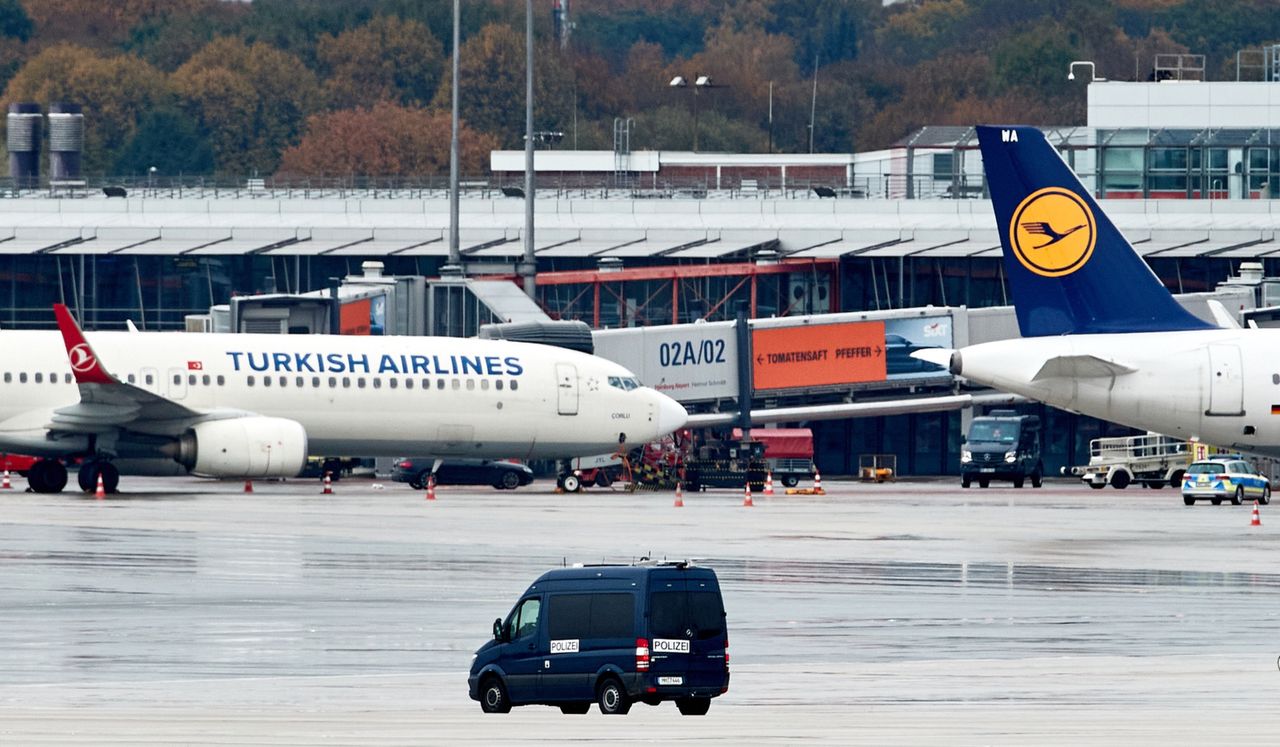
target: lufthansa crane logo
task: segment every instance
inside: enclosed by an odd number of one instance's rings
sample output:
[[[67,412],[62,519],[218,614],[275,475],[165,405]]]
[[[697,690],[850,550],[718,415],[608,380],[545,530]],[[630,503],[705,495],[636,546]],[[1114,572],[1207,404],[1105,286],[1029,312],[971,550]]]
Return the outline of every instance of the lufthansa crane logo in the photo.
[[[1035,191],[1024,199],[1015,210],[1009,229],[1010,244],[1019,262],[1031,272],[1046,277],[1060,277],[1073,273],[1086,263],[1094,250],[1096,239],[1096,225],[1092,211],[1080,196],[1069,190],[1058,187],[1049,187]]]
[[[78,373],[86,373],[92,370],[95,366],[96,362],[93,354],[87,343],[81,343],[74,346],[68,351],[70,364],[73,370]]]

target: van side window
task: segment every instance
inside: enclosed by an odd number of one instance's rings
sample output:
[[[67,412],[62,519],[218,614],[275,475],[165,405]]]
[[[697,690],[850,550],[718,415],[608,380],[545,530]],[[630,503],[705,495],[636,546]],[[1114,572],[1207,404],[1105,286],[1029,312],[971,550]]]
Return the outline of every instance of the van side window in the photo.
[[[548,634],[551,640],[574,639],[591,639],[590,626],[591,594],[552,594],[548,601]]]
[[[552,640],[571,639],[622,639],[635,637],[635,612],[634,595],[625,593],[558,594],[551,596],[548,603],[548,635]]]
[[[513,617],[511,627],[513,640],[536,634],[540,605],[540,598],[531,598],[523,601]]]

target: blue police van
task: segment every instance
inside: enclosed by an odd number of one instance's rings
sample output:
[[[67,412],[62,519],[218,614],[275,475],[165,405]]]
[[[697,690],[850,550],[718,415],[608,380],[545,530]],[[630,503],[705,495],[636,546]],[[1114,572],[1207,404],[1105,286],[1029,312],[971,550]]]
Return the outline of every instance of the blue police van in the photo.
[[[635,565],[593,565],[552,570],[539,577],[521,597],[507,617],[494,620],[493,638],[477,651],[469,675],[470,697],[487,713],[505,713],[515,705],[540,704],[559,706],[565,714],[586,714],[594,701],[605,714],[626,714],[635,701],[653,705],[672,700],[683,715],[704,715],[712,699],[728,691],[729,661],[726,616],[715,571],[685,562],[642,563]]]

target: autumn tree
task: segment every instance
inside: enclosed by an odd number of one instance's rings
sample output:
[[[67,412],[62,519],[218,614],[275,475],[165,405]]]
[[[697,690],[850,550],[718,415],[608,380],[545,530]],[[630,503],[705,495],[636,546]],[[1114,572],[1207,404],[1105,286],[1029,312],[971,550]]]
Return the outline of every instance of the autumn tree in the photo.
[[[461,83],[459,104],[462,116],[476,129],[495,135],[503,147],[522,147],[525,121],[525,36],[506,26],[490,25],[462,45],[459,68]],[[535,49],[535,130],[564,130],[570,127],[574,102],[572,70],[550,45],[544,42]],[[447,77],[439,87],[434,104],[436,108],[449,109],[451,84]]]
[[[424,105],[432,100],[443,70],[443,47],[426,25],[414,20],[402,20],[396,17],[378,16],[364,26],[335,35],[324,35],[318,40],[316,54],[327,79],[324,84],[333,108],[367,107],[379,101],[394,101],[409,105]]]
[[[209,135],[219,170],[239,174],[275,171],[282,150],[299,139],[305,118],[321,104],[321,89],[315,75],[296,58],[262,43],[248,45],[237,39],[223,37],[211,42],[174,73],[173,84],[182,106]]]
[[[27,62],[9,82],[4,94],[4,103],[24,101],[77,103],[82,105],[85,117],[85,142],[84,165],[86,171],[103,171],[113,164],[118,150],[134,134],[140,114],[168,101],[171,95],[164,73],[136,58],[124,55],[102,56],[92,50],[64,44],[47,48]]]
[[[401,106],[383,101],[368,109],[345,110],[314,115],[307,122],[306,134],[299,143],[284,152],[278,173],[292,175],[357,175],[382,176],[440,175],[448,172],[451,120],[448,113]],[[462,123],[459,131],[460,169],[463,173],[479,173],[487,170],[490,151],[497,147],[496,138],[479,133]]]
[[[123,40],[134,26],[150,19],[161,18],[174,13],[215,12],[223,3],[212,0],[24,0],[25,7],[43,42],[63,41],[99,48],[113,46]]]

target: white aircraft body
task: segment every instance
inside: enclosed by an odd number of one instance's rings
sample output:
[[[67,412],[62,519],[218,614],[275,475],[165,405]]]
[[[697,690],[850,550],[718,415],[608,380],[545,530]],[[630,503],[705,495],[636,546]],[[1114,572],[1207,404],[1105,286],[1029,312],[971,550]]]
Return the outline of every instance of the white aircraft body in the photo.
[[[688,413],[670,397],[643,386],[624,367],[601,358],[556,347],[524,343],[460,338],[109,332],[82,334],[65,307],[55,305],[60,331],[0,331],[0,451],[43,457],[28,475],[31,486],[39,492],[59,492],[68,480],[63,460],[81,459],[80,488],[94,489],[99,473],[110,491],[121,474],[194,474],[213,477],[289,477],[299,473],[308,454],[387,456],[406,454],[532,458],[577,456],[615,449],[620,442],[642,443],[684,426]]]
[[[984,343],[953,351],[919,351],[916,356],[945,366],[966,379],[1080,413],[1142,429],[1265,455],[1280,455],[1280,330],[1227,328],[1210,324],[1182,309],[1096,204],[1039,130],[1023,127],[979,127],[979,139],[1004,251],[1004,259],[1023,338]]]

